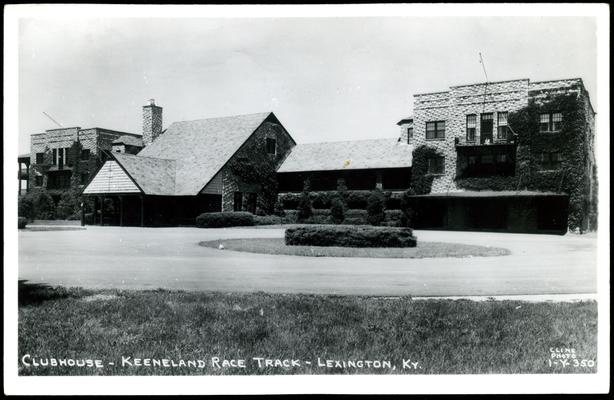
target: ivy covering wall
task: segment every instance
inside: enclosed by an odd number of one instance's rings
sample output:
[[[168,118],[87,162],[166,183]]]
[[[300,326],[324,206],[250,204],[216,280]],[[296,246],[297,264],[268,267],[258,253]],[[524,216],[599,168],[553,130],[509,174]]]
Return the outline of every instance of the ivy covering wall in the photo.
[[[517,152],[515,176],[506,177],[500,176],[456,179],[457,187],[467,190],[526,190],[565,193],[570,197],[569,217],[568,224],[570,229],[586,230],[589,212],[595,199],[589,199],[589,188],[592,172],[588,167],[588,155],[590,150],[587,138],[587,112],[591,112],[583,104],[583,99],[574,93],[547,96],[537,101],[531,98],[527,107],[509,114],[508,123],[513,132],[517,135]],[[559,132],[539,132],[540,113],[562,113],[562,126]],[[561,153],[562,159],[557,169],[544,171],[540,164],[540,154],[555,152]]]

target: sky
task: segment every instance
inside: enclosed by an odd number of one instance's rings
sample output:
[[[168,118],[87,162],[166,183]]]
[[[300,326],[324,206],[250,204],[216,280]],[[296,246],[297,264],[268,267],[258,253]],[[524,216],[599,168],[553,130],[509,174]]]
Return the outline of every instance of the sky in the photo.
[[[63,126],[99,127],[141,134],[142,106],[152,97],[163,109],[164,128],[176,121],[269,111],[273,111],[298,143],[398,136],[397,121],[412,114],[412,94],[447,90],[449,86],[486,81],[478,53],[482,53],[489,81],[529,78],[533,81],[581,77],[596,107],[596,25],[593,17],[350,17],[344,18],[188,18],[21,19],[19,26],[19,153],[29,153],[29,135],[58,127],[42,113],[47,113]]]

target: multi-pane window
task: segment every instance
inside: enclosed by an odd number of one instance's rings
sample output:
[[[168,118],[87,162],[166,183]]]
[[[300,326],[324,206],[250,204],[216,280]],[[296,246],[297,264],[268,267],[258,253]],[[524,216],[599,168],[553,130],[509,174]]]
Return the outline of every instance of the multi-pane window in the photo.
[[[557,132],[561,130],[562,126],[562,113],[559,112],[555,113],[546,113],[540,114],[540,124],[539,126],[540,132]]]
[[[43,164],[44,162],[44,153],[36,153],[36,164]]]
[[[426,123],[426,139],[441,139],[445,138],[445,121],[431,121]]]
[[[241,192],[234,192],[234,203],[233,210],[236,211],[242,211],[242,203],[243,197]]]
[[[407,143],[409,144],[411,139],[413,138],[413,127],[409,127],[408,129],[407,127]]]
[[[68,161],[69,148],[60,148],[56,149],[52,149],[52,153],[53,165],[63,166],[64,164],[68,164],[69,160]]]
[[[466,116],[466,140],[469,141],[475,141],[476,133],[476,128],[477,124],[476,120],[476,116],[475,114],[471,114]]]
[[[498,114],[497,112],[498,122],[497,135],[497,139],[507,139],[508,137],[508,113],[506,112],[499,112]]]
[[[443,174],[445,171],[445,164],[444,157],[442,156],[432,156],[427,159],[427,173],[430,174]]]
[[[543,170],[554,170],[559,169],[563,160],[560,152],[545,152],[540,154],[539,158],[540,168]]]
[[[272,138],[267,138],[266,141],[266,150],[268,154],[276,155],[276,140]]]

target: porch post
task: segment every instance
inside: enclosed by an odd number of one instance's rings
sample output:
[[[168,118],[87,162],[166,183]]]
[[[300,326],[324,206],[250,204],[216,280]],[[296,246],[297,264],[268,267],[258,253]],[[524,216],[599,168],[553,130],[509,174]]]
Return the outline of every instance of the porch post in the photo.
[[[84,206],[85,198],[86,197],[83,197],[80,204],[81,218],[81,226],[85,226]]]
[[[21,180],[22,182],[21,175],[21,167],[22,163],[18,161],[18,187],[19,185],[18,192],[18,196],[21,196],[21,186],[22,188]]]
[[[100,226],[103,226],[104,208],[104,203],[105,199],[104,196],[101,196],[101,205],[100,222]]]
[[[30,186],[29,181],[30,183],[30,173],[29,175],[30,162],[26,163],[27,176],[26,185],[26,192],[29,192]]]
[[[142,195],[140,196],[141,210],[141,227],[145,226],[144,225],[144,196]]]
[[[97,196],[92,196],[93,198],[93,210],[92,221],[93,225],[96,225],[97,223],[97,218],[98,204],[98,200]]]
[[[123,226],[123,196],[120,195],[119,198],[120,211],[119,209],[120,216],[120,226]]]

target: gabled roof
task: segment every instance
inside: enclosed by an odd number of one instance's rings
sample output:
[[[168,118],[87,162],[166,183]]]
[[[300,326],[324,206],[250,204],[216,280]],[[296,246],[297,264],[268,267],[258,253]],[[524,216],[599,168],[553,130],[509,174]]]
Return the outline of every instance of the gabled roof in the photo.
[[[135,181],[145,194],[158,195],[197,195],[231,158],[262,123],[268,120],[280,123],[272,112],[188,121],[176,122],[170,125],[154,142],[147,146],[136,156],[122,153],[112,153],[119,163]]]
[[[144,194],[155,195],[174,195],[175,191],[175,178],[176,172],[175,161],[166,159],[139,156],[123,153],[111,153],[121,166],[135,182]]]
[[[357,169],[390,168],[411,167],[412,155],[411,146],[399,142],[397,138],[378,139],[332,142],[309,143],[296,145],[278,170],[278,172],[294,172]]]
[[[111,143],[116,144],[121,144],[135,146],[139,147],[143,147],[143,142],[142,137],[137,137],[128,135],[124,135],[115,140]]]

